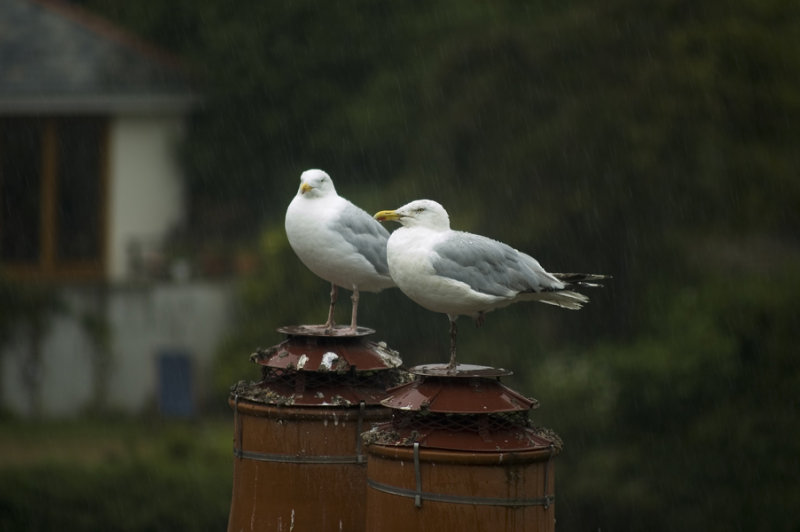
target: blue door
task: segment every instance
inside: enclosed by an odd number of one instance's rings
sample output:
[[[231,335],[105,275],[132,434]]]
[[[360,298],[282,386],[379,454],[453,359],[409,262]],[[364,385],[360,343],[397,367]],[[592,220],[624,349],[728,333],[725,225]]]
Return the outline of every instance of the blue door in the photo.
[[[158,353],[159,408],[162,415],[170,417],[190,417],[194,415],[193,379],[191,357],[187,352],[178,350],[166,350]]]

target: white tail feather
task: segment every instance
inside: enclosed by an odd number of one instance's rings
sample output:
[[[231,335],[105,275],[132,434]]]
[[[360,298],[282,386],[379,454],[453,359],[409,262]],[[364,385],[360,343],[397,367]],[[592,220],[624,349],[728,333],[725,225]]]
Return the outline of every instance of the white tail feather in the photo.
[[[531,293],[525,294],[523,299],[545,303],[572,310],[579,310],[583,305],[589,301],[588,297],[579,293],[567,290],[555,291]]]

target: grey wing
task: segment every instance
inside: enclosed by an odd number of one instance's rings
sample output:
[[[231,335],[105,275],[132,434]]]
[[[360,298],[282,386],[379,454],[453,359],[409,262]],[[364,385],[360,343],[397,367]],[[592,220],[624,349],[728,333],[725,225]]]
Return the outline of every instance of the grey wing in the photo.
[[[352,245],[356,251],[365,257],[380,275],[389,275],[388,265],[386,255],[386,244],[389,237],[388,231],[370,215],[350,202],[330,228],[341,235],[345,241]]]
[[[454,232],[451,237],[435,246],[434,250],[437,254],[433,260],[433,267],[438,275],[466,283],[474,290],[491,295],[502,297],[511,297],[522,292],[536,292],[563,288],[563,284],[546,272],[536,260],[500,242],[482,236],[461,232]]]

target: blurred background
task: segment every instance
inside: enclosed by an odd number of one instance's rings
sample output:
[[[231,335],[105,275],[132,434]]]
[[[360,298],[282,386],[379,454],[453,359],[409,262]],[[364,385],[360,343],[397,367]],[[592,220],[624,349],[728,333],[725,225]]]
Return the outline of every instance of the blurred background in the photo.
[[[231,413],[226,402],[230,385],[259,376],[248,354],[281,341],[277,326],[325,321],[329,286],[303,267],[286,242],[282,218],[306,168],[322,168],[332,176],[339,193],[371,213],[426,197],[447,207],[453,228],[485,234],[534,255],[550,271],[597,272],[615,276],[580,313],[538,305],[518,305],[489,314],[479,330],[461,318],[459,361],[512,369],[507,384],[541,402],[532,420],[559,433],[566,445],[557,462],[557,527],[561,530],[800,530],[800,360],[797,353],[800,318],[800,4],[784,0],[424,1],[273,2],[202,0],[86,0],[69,2],[5,0],[0,10],[0,513],[2,530],[223,530],[231,489]],[[400,353],[407,365],[446,361],[448,321],[389,290],[361,296],[359,320]],[[343,296],[337,319],[349,320],[349,301]]]

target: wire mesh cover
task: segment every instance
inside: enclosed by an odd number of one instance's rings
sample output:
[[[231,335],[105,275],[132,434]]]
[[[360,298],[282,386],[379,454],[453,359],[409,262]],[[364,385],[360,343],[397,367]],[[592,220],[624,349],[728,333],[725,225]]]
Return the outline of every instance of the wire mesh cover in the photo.
[[[231,395],[250,401],[281,406],[353,406],[363,402],[368,406],[377,405],[386,397],[386,390],[408,380],[407,373],[394,369],[366,372],[351,371],[339,373],[288,370],[264,367],[262,371],[262,380],[258,382],[241,381],[231,388]]]
[[[450,414],[484,414],[502,412],[526,412],[538,406],[538,401],[524,396],[500,383],[498,379],[490,377],[418,377],[414,381],[400,386],[389,391],[389,395],[383,402],[384,406],[401,410],[445,413]],[[411,373],[415,373],[415,368],[411,368]]]
[[[280,328],[279,330],[287,333],[287,339],[272,347],[265,349],[260,348],[251,355],[251,361],[263,366],[278,368],[311,371],[341,372],[353,369],[360,371],[379,370],[398,367],[403,363],[397,352],[388,347],[385,342],[369,342],[362,335],[342,336],[327,336],[306,334],[304,329],[294,328]]]
[[[533,426],[528,419],[529,411],[539,405],[535,399],[526,397],[500,383],[499,378],[512,373],[507,370],[480,366],[460,365],[455,368],[439,365],[426,365],[410,368],[409,372],[416,376],[414,381],[392,388],[382,404],[394,410],[392,421],[378,426],[364,436],[367,443],[397,446],[410,446],[417,442],[422,447],[470,451],[494,451],[531,450],[561,446],[561,439],[550,430]]]
[[[385,398],[388,389],[410,380],[405,371],[400,369],[402,361],[397,352],[391,349],[384,343],[367,341],[364,337],[375,332],[370,329],[362,328],[355,332],[326,331],[319,327],[305,326],[294,326],[277,329],[288,337],[280,343],[267,349],[259,348],[250,357],[251,361],[261,366],[262,379],[258,382],[239,381],[231,390],[231,396],[250,401],[281,406],[354,406],[363,402],[367,405],[380,405],[380,401]]]
[[[561,438],[550,429],[534,426],[530,421],[526,412],[483,414],[454,414],[409,412],[395,411],[392,421],[375,426],[363,435],[366,444],[376,444],[393,446],[410,447],[415,443],[419,443],[421,447],[453,450],[494,452],[499,451],[527,451],[552,447],[558,452],[562,446]]]

